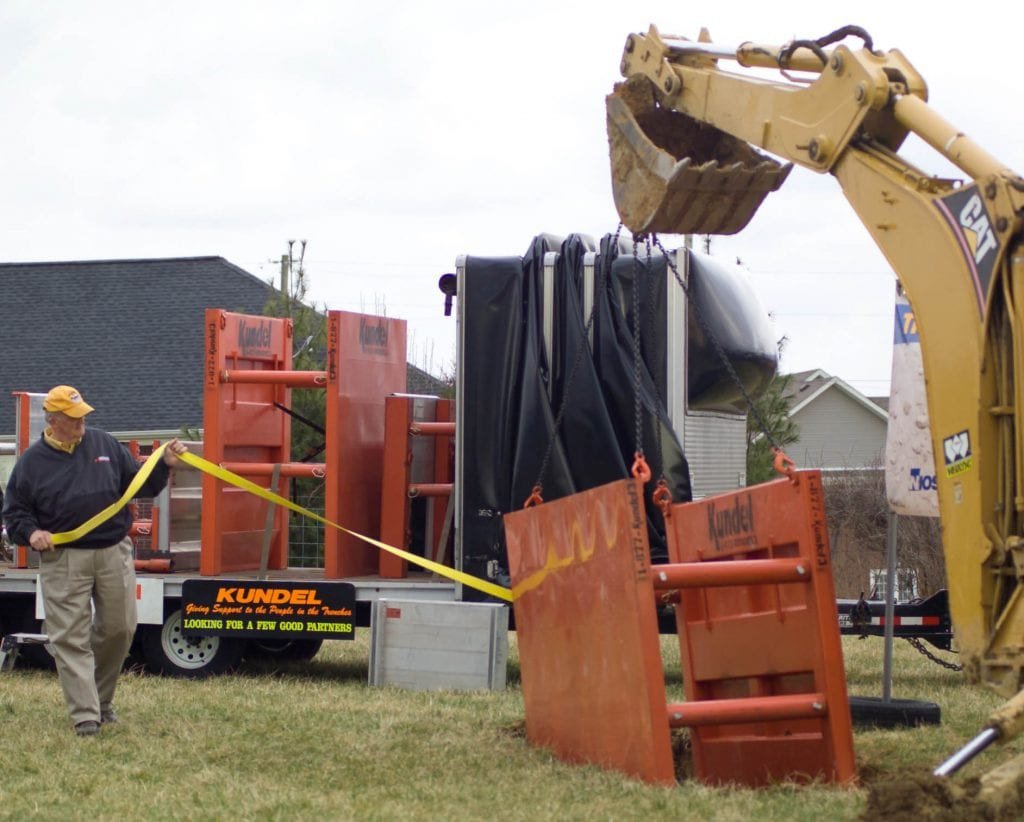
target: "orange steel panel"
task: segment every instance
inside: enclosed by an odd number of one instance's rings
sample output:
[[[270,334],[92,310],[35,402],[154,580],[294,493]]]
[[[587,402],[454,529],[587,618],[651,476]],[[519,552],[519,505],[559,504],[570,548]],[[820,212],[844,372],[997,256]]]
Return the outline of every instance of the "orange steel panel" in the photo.
[[[816,628],[811,617],[805,611],[788,611],[784,620],[780,620],[775,613],[754,615],[746,618],[715,619],[709,625],[692,623],[688,627],[687,640],[690,644],[692,669],[698,681],[741,679],[756,677],[766,669],[784,672],[801,670],[806,663],[806,652],[799,642],[793,642],[793,636],[813,635]],[[721,654],[721,648],[743,647],[749,643],[751,635],[757,637],[763,648],[757,655],[733,654]]]
[[[406,323],[401,320],[331,310],[328,315],[328,335],[326,463],[329,467],[325,481],[325,517],[367,536],[380,535],[381,491],[383,468],[385,397],[406,390]],[[332,528],[325,530],[325,578],[333,579],[378,573],[378,549],[350,535]]]
[[[29,392],[12,392],[16,399],[18,421],[17,432],[16,452],[19,456],[31,445],[33,440],[30,429],[31,419],[31,397]],[[29,546],[14,546],[13,567],[21,569],[29,568]]]
[[[382,541],[392,546],[407,549],[409,540],[409,497],[407,492],[409,481],[409,467],[412,456],[409,443],[409,423],[412,412],[411,398],[401,396],[387,396],[385,403],[385,433],[381,498],[381,517],[380,536]],[[379,555],[379,574],[386,578],[404,578],[407,574],[407,561],[388,552],[382,550]]]
[[[521,592],[514,603],[528,738],[534,745],[549,748],[565,761],[599,764],[653,783],[675,784],[645,519],[641,483],[630,478],[504,516],[512,585]]]
[[[683,589],[677,611],[684,684],[688,703],[707,703],[713,716],[717,706],[727,715],[728,700],[773,698],[811,694],[824,699],[823,717],[760,718],[696,727],[690,732],[696,774],[703,782],[760,785],[784,779],[815,779],[844,782],[855,779],[852,736],[825,519],[820,471],[800,471],[792,482],[787,479],[671,507],[666,518],[670,557],[673,563],[701,563],[709,567],[735,563],[741,570],[722,569],[720,576],[741,581],[736,585]],[[795,558],[807,570],[807,582],[784,582]],[[747,581],[756,569],[767,569],[760,581]],[[760,564],[743,566],[750,559]]]
[[[268,384],[274,373],[291,371],[292,327],[291,320],[238,314],[217,309],[207,309],[205,318],[204,415],[204,457],[214,463],[237,462],[285,463],[290,460],[290,416],[273,406],[275,402],[289,407],[291,394],[288,386]],[[203,511],[201,531],[200,574],[209,576],[229,571],[259,568],[267,502],[204,475],[202,479]],[[275,514],[269,569],[287,568],[288,510],[279,507]],[[221,380],[225,370],[262,372],[259,384],[226,384]],[[287,497],[287,478],[282,477],[275,491]]]

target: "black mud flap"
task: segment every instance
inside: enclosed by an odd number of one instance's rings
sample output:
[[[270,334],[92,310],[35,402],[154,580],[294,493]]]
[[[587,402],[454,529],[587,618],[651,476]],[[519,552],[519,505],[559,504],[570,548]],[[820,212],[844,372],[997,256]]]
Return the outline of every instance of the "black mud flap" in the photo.
[[[881,698],[852,696],[849,698],[851,718],[854,726],[860,728],[911,728],[923,725],[937,725],[941,723],[941,708],[936,703],[910,699],[890,699],[886,701]]]

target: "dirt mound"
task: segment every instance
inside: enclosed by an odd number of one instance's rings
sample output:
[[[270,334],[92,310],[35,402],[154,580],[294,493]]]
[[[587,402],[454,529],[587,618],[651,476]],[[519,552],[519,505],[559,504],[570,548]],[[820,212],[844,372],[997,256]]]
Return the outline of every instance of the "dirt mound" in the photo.
[[[876,821],[883,819],[887,822],[965,822],[969,820],[1016,820],[1024,817],[1024,803],[1018,793],[1002,794],[995,800],[983,790],[982,784],[977,778],[967,779],[940,778],[932,775],[930,770],[903,774],[899,777],[877,781],[870,785],[867,805],[860,819]]]

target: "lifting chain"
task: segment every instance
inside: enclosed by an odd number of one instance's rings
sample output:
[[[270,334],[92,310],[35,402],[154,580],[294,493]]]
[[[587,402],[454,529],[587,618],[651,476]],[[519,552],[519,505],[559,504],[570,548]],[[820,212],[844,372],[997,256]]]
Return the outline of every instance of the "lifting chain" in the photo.
[[[717,356],[730,378],[737,388],[746,404],[748,411],[752,416],[777,457],[781,454],[785,464],[791,470],[795,468],[794,462],[785,456],[758,410],[723,348],[696,300],[692,299],[688,285],[681,276],[676,265],[661,243],[659,238],[655,235],[653,241],[654,245],[663,255],[677,283],[687,298],[689,304],[694,310],[694,315],[701,329],[714,349]]]
[[[567,408],[567,400],[570,390],[587,348],[587,342],[594,324],[598,302],[595,298],[588,317],[562,392],[562,398],[556,413],[552,429],[530,497],[524,502],[524,508],[542,503],[543,482]],[[596,288],[599,292],[610,273],[611,262],[602,259],[602,265],[598,267]],[[609,244],[610,249],[618,246],[619,238],[623,225],[620,223]],[[602,257],[612,257],[609,253]]]
[[[924,656],[942,667],[955,672],[959,672],[963,670],[963,665],[949,662],[939,657],[926,648],[923,642],[919,639],[915,637],[902,637],[913,647]]]
[[[643,430],[641,388],[641,370],[642,366],[640,296],[642,266],[638,247],[641,239],[645,246],[647,270],[651,267],[652,245],[664,256],[669,269],[693,308],[698,323],[711,344],[728,375],[739,391],[757,425],[776,455],[775,462],[777,469],[791,478],[796,465],[781,450],[696,301],[691,300],[688,286],[681,276],[672,258],[656,234],[646,235],[634,235],[632,240],[635,271],[632,292],[633,334],[632,340],[634,395],[634,421],[636,448],[633,476],[646,473],[645,483],[651,476],[643,451]],[[584,347],[582,343],[575,355],[566,383],[562,401],[555,416],[552,435],[549,440],[528,505],[537,504],[541,494],[543,482],[566,408],[566,397],[582,358]],[[599,268],[597,287],[601,288],[605,279],[610,277],[610,259],[603,259]],[[659,427],[654,436],[658,451],[658,470],[662,469],[660,422],[656,415],[656,423]],[[620,222],[609,246],[609,252],[601,257],[611,258],[611,248],[617,247],[623,226]],[[593,323],[597,301],[595,301],[585,327],[583,340],[587,339]]]
[[[633,374],[635,441],[635,461],[632,474],[646,484],[652,474],[646,463],[643,447],[643,431],[641,381],[642,358],[641,343],[640,293],[642,274],[642,268],[638,251],[638,235],[634,234],[632,244],[634,267],[634,277],[632,285],[632,307],[633,329],[632,339],[633,359]],[[650,245],[648,240],[647,245],[647,260],[650,261]],[[642,474],[638,469],[641,464],[644,466]]]

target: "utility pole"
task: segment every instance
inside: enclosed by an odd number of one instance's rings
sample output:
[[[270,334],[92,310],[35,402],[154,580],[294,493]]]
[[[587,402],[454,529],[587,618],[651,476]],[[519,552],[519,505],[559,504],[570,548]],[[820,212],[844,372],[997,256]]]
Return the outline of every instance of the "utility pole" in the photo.
[[[293,281],[292,274],[295,267],[294,247],[297,240],[289,239],[287,243],[288,249],[287,254],[281,256],[281,292],[289,298],[295,296],[301,299],[304,270],[304,257],[307,243],[305,239],[299,240],[300,246],[298,261],[298,281],[295,285],[296,291],[295,295],[292,294]]]

